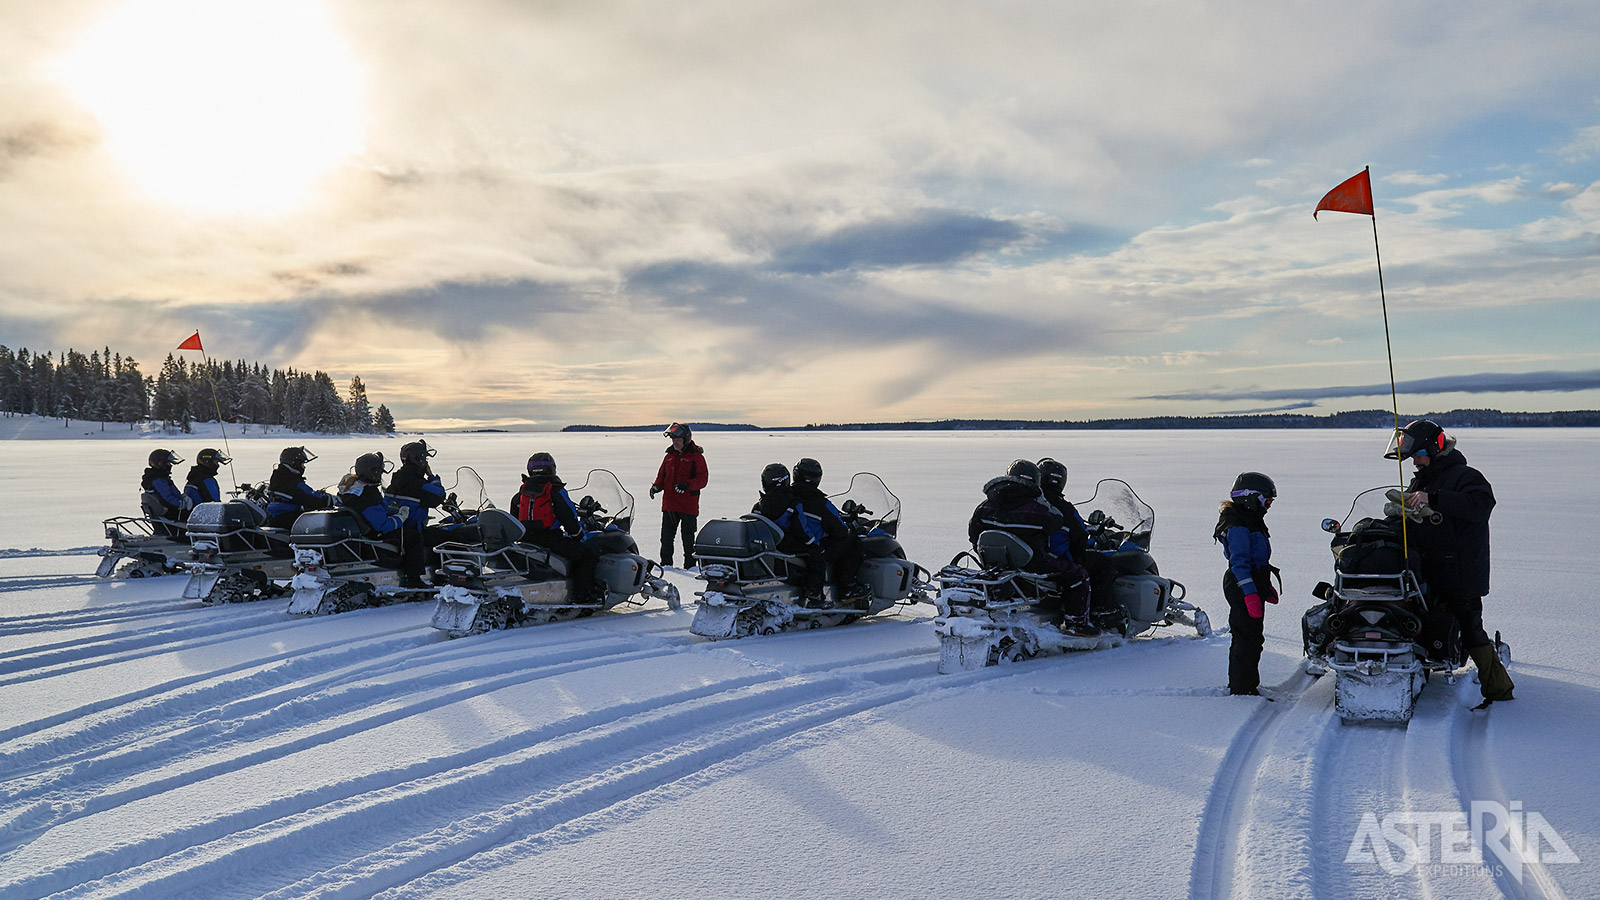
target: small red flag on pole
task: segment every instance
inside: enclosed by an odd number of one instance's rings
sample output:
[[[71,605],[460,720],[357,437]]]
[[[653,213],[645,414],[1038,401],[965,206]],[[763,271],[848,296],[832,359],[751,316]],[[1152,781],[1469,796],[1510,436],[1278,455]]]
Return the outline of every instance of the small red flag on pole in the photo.
[[[1364,168],[1362,172],[1346,180],[1328,192],[1318,204],[1313,214],[1315,220],[1319,211],[1328,210],[1362,214],[1375,216],[1370,182],[1369,169]]]
[[[192,336],[182,342],[176,349],[181,350],[199,350],[203,351],[200,335],[197,330]]]

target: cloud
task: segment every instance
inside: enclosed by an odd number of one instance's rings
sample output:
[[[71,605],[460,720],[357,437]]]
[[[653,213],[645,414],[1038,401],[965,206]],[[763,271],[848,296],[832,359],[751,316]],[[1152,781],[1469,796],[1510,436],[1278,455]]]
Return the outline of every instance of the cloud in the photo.
[[[1572,141],[1557,150],[1557,155],[1566,162],[1583,162],[1600,155],[1600,126],[1590,126],[1578,131]]]
[[[774,255],[772,266],[778,271],[805,274],[819,274],[848,269],[868,269],[953,264],[982,252],[997,250],[1022,239],[1026,234],[1018,224],[952,210],[917,211],[900,219],[877,221],[843,227],[817,239],[783,248]]]
[[[1457,376],[1444,376],[1398,382],[1394,388],[1404,394],[1560,392],[1574,392],[1600,389],[1600,370],[1565,372],[1491,373]],[[1147,400],[1223,401],[1244,400],[1291,400],[1308,401],[1384,395],[1390,394],[1390,384],[1384,383],[1372,385],[1258,390],[1203,390],[1142,397]]]

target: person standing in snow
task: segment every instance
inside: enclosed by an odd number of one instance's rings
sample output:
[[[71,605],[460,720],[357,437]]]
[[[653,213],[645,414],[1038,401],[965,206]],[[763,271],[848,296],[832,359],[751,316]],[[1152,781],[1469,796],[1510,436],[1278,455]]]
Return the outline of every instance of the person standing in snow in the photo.
[[[1236,477],[1229,499],[1221,504],[1218,523],[1213,538],[1223,546],[1227,567],[1223,579],[1223,590],[1230,607],[1229,620],[1231,636],[1228,681],[1229,693],[1235,695],[1259,695],[1259,662],[1264,644],[1264,603],[1278,603],[1278,595],[1271,582],[1277,571],[1270,563],[1271,552],[1270,535],[1263,518],[1277,496],[1272,478],[1258,472],[1245,472]]]
[[[1490,516],[1496,501],[1487,478],[1471,466],[1438,424],[1428,420],[1415,420],[1396,433],[1385,458],[1412,460],[1416,470],[1403,499],[1410,509],[1430,508],[1432,515],[1409,529],[1421,557],[1422,574],[1433,602],[1450,611],[1458,623],[1462,644],[1478,668],[1481,692],[1485,703],[1513,699],[1514,685],[1484,627],[1482,598],[1490,591]]]
[[[662,493],[661,564],[669,567],[672,563],[675,536],[680,530],[684,549],[684,569],[695,567],[694,550],[700,494],[708,482],[708,474],[702,449],[692,439],[692,431],[687,424],[674,423],[663,433],[671,442],[649,491],[650,498]]]

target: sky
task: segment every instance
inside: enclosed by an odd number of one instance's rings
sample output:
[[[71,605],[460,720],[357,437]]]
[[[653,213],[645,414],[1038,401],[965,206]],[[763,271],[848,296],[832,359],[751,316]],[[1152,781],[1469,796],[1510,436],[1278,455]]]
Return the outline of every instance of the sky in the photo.
[[[196,328],[211,355],[360,377],[406,428],[550,427],[688,420],[778,425],[984,417],[1058,419],[1385,408],[1390,404],[1384,302],[1402,411],[1600,409],[1600,3],[1003,2],[531,2],[527,0],[0,0],[0,344],[39,350],[112,346],[151,370]],[[1324,192],[1370,165],[1377,216],[1311,212]]]

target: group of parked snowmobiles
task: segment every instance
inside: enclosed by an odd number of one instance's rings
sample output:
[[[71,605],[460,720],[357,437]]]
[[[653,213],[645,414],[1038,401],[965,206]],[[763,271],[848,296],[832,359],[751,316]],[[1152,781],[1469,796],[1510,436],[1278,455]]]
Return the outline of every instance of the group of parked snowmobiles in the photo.
[[[725,639],[845,624],[900,604],[934,603],[942,673],[1011,663],[1049,652],[1110,648],[1163,626],[1185,625],[1202,638],[1212,631],[1206,612],[1185,599],[1185,585],[1161,575],[1150,549],[1156,514],[1123,480],[1105,478],[1082,507],[1088,552],[1098,555],[1093,626],[1063,614],[1062,580],[1038,565],[1038,547],[1001,526],[974,531],[973,544],[935,574],[908,559],[898,540],[902,504],[873,473],[858,473],[823,505],[844,529],[827,539],[849,542],[852,555],[827,553],[799,526],[806,510],[757,506],[750,514],[705,522],[692,548],[702,583],[690,631],[706,638]],[[155,515],[108,519],[98,575],[107,576],[126,558],[126,577],[188,572],[184,597],[221,604],[291,595],[290,613],[320,615],[405,601],[436,600],[432,625],[453,636],[572,619],[657,597],[678,610],[680,597],[660,564],[640,555],[631,531],[634,498],[609,470],[593,469],[575,493],[582,542],[596,557],[592,589],[580,596],[573,586],[571,559],[526,537],[524,521],[493,505],[476,470],[461,467],[442,507],[444,519],[423,529],[376,535],[350,509],[302,510],[286,528],[268,523],[272,494],[265,484],[242,486],[227,500],[199,503],[181,523]],[[1302,618],[1308,670],[1335,674],[1336,711],[1345,722],[1408,722],[1422,686],[1433,673],[1452,678],[1467,660],[1452,615],[1430,604],[1413,547],[1404,537],[1405,516],[1425,518],[1432,511],[1407,509],[1397,488],[1364,490],[1342,520],[1326,519],[1335,561],[1333,581],[1316,586],[1317,604]],[[402,575],[403,540],[425,540],[431,584],[410,582]],[[1504,661],[1510,654],[1497,632],[1494,649]]]

